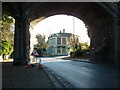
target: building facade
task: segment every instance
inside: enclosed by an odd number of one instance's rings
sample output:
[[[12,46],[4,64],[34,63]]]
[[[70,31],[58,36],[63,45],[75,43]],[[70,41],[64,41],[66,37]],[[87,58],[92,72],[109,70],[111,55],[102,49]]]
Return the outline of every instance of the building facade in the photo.
[[[73,34],[69,33],[65,33],[65,31],[64,29],[62,33],[61,30],[59,33],[51,34],[53,35],[49,36],[48,41],[48,49],[47,50],[48,54],[49,54],[53,56],[62,55],[68,55],[69,48],[68,43],[69,37]]]

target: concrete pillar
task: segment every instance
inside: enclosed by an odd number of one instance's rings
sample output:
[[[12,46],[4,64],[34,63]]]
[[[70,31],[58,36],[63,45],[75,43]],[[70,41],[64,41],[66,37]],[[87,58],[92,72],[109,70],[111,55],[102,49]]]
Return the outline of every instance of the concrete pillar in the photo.
[[[120,52],[120,23],[118,23],[118,29],[117,27],[118,35],[118,52]],[[120,3],[119,1],[118,8],[118,15],[120,15]],[[119,59],[117,59],[119,64],[120,64],[120,56],[119,54],[118,57]],[[120,22],[120,16],[118,16],[118,21],[116,22]]]
[[[25,19],[18,17],[19,18],[15,18],[15,31],[14,46],[14,59],[13,63],[14,65],[23,64],[27,64],[28,54],[27,56],[28,52],[29,47],[27,47],[27,36],[28,38],[27,33],[27,29],[26,31],[27,25],[26,27],[27,24]]]
[[[114,52],[115,50],[114,57],[114,63],[117,64],[119,63],[118,59],[119,61],[118,57],[119,57],[118,53],[120,49],[119,50],[119,46],[118,46],[120,41],[118,40],[120,40],[119,37],[119,28],[118,21],[118,17],[115,17],[113,23],[114,37],[114,44],[115,42],[114,47]]]
[[[25,14],[24,14],[22,9],[20,9],[18,16],[15,17],[15,29],[14,44],[14,58],[13,65],[24,65],[28,63],[28,61],[27,63],[29,55],[28,51],[29,53],[29,47],[30,44],[29,39],[30,41],[29,33],[29,29],[28,31],[29,27],[29,26],[27,22],[27,18]],[[18,6],[21,8],[21,5]]]

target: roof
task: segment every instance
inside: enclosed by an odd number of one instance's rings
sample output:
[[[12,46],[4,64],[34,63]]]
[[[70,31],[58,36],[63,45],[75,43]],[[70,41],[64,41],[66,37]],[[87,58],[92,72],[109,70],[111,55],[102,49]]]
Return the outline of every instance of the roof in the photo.
[[[69,37],[73,34],[69,33],[55,33],[53,34],[47,38],[56,37]]]

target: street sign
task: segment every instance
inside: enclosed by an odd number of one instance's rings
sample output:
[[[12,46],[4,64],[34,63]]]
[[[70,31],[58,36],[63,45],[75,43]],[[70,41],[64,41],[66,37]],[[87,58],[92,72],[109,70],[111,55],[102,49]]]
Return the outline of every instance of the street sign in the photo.
[[[35,48],[31,54],[33,56],[38,56],[39,55],[37,51],[36,52]]]

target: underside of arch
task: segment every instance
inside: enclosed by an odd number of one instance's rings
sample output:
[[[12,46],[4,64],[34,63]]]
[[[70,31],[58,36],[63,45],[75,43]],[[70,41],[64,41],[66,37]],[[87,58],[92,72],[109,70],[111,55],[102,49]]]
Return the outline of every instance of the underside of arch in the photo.
[[[32,26],[39,21],[50,16],[60,14],[65,14],[74,16],[82,20],[86,25],[88,29],[88,34],[91,40],[91,57],[90,59],[94,61],[107,62],[114,63],[118,62],[118,59],[116,57],[118,54],[117,50],[118,48],[118,44],[117,40],[118,36],[118,30],[116,27],[117,21],[117,17],[116,12],[113,12],[112,6],[110,7],[109,5],[100,3],[101,4],[94,2],[53,2],[49,3],[49,2],[42,2],[38,3],[10,3],[5,3],[6,7],[5,10],[11,10],[7,7],[12,7],[12,9],[9,14],[12,14],[16,19],[18,21],[16,26],[21,26],[22,28],[16,27],[16,34],[18,31],[18,35],[20,33],[17,29],[19,28],[19,30],[27,34],[24,35],[20,34],[22,35],[18,38],[25,37],[26,37],[25,35],[27,35],[26,43],[27,44],[21,44],[22,49],[24,49],[25,48],[22,46],[26,46],[24,53],[23,57],[26,56],[29,51],[29,50],[27,52],[27,48],[29,49],[30,47],[30,35],[29,30],[30,22],[34,22],[30,25]],[[21,55],[23,51],[24,50],[18,50],[19,52],[17,53],[21,52]],[[19,45],[17,45],[16,50],[19,48]],[[21,43],[24,43],[25,41],[21,39],[19,39],[24,42]],[[26,59],[30,58],[27,56]],[[24,22],[24,24],[20,24],[23,22]],[[22,31],[25,29],[27,31]],[[15,41],[18,43],[19,43],[17,40]],[[113,13],[115,14],[110,14]],[[116,14],[116,18],[115,16]],[[16,36],[17,38],[17,35]],[[19,58],[19,55],[18,56]]]

